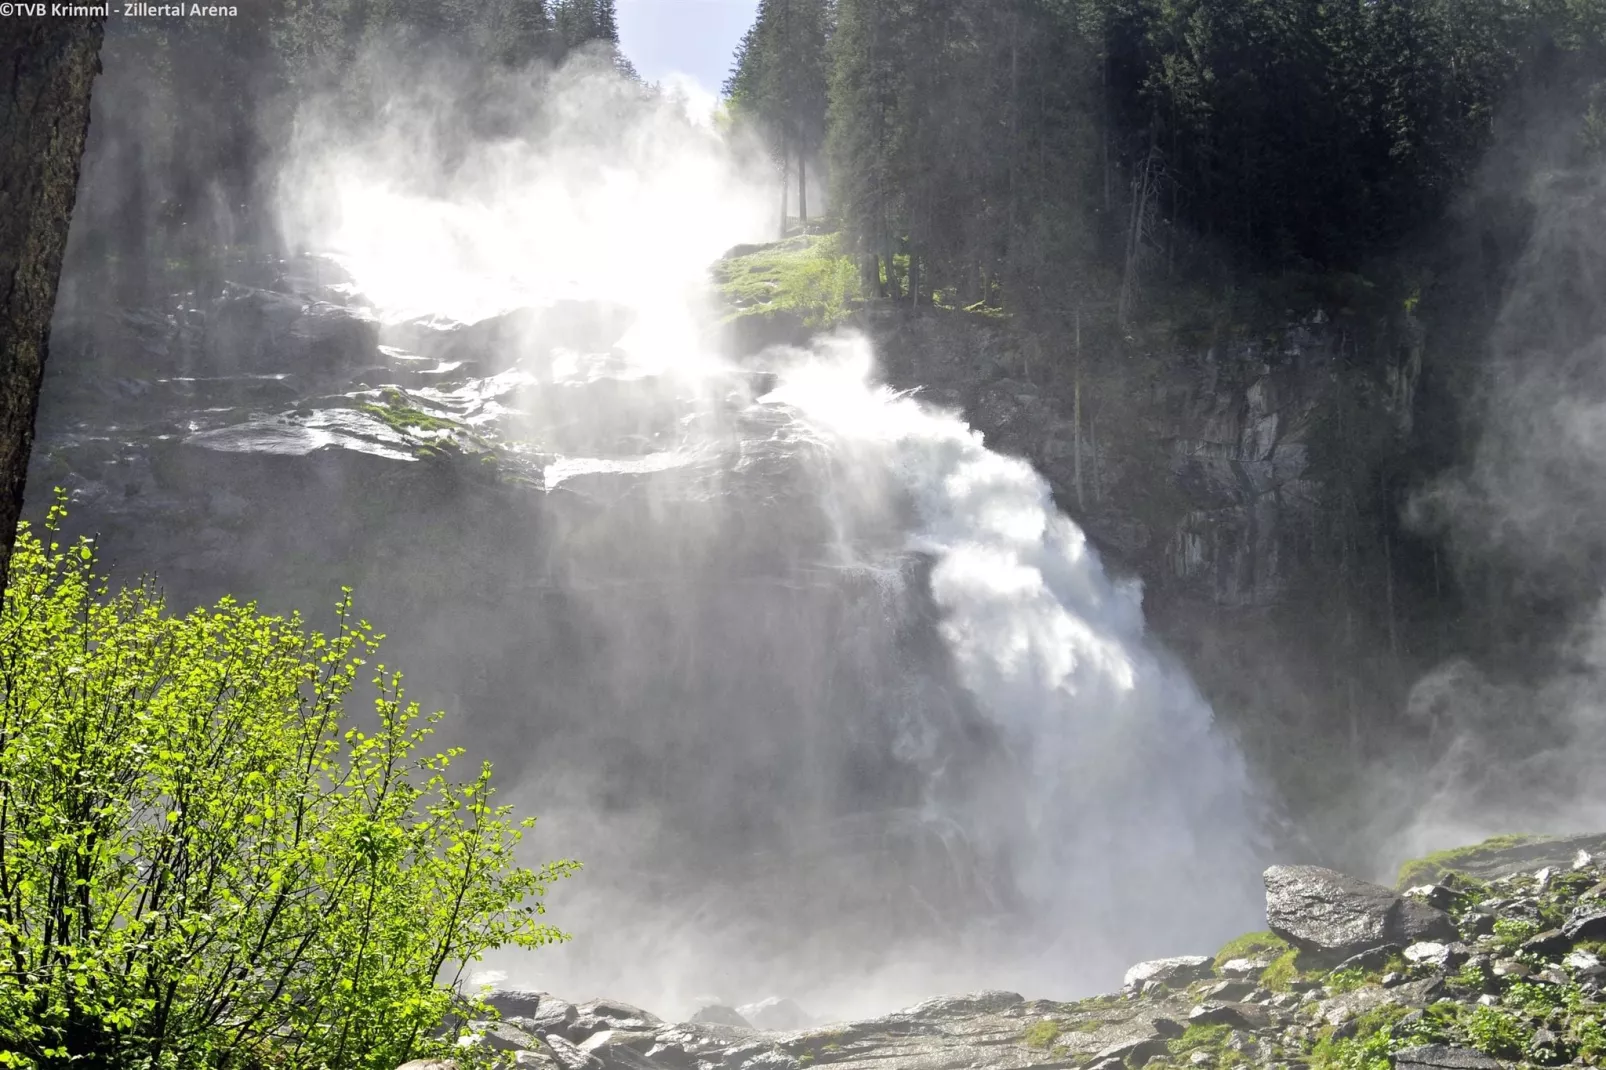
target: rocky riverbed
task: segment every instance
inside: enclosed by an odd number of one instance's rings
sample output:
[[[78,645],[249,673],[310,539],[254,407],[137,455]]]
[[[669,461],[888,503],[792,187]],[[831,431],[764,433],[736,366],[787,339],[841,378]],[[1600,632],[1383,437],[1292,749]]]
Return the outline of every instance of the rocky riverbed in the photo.
[[[1507,839],[1408,863],[1392,890],[1316,866],[1274,866],[1265,872],[1267,931],[1244,935],[1211,955],[1184,955],[1136,964],[1126,972],[1121,992],[1064,1004],[998,991],[933,999],[897,1013],[851,1022],[801,1028],[803,1011],[786,1000],[773,1000],[743,1008],[705,1007],[688,1022],[669,1023],[642,1009],[605,999],[573,1004],[548,993],[502,990],[488,996],[499,1018],[472,1023],[459,1059],[408,1063],[409,1070],[446,1070],[456,1062],[569,1070],[790,1070],[829,1064],[847,1070],[959,1070],[963,1068],[1125,1070],[1265,1068],[1269,1070],[1493,1070],[1509,1066],[1606,1066],[1606,835],[1566,839]]]

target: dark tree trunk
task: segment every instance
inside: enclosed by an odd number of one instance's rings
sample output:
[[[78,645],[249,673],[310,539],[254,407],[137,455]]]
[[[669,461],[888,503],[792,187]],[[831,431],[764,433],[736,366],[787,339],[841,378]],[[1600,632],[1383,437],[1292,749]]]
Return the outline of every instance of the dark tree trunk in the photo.
[[[22,501],[52,314],[89,120],[91,87],[98,68],[103,27],[100,19],[14,17],[0,20],[0,62],[4,62],[4,89],[0,91],[0,586],[4,583]]]

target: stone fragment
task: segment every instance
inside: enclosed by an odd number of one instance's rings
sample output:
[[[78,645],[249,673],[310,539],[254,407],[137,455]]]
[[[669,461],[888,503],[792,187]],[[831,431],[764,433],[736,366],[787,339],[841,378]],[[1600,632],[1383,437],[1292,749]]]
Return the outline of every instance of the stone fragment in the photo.
[[[1138,990],[1147,982],[1153,982],[1173,987],[1181,987],[1192,982],[1209,976],[1211,959],[1204,956],[1178,956],[1137,963],[1127,970],[1123,979],[1123,989]]]
[[[1192,1067],[1206,1067],[1214,1064],[1215,1060],[1213,1055],[1206,1051],[1201,1050],[1197,1050],[1189,1054],[1188,1062]]]
[[[1232,1002],[1242,1001],[1255,989],[1251,983],[1244,981],[1221,981],[1205,989],[1203,995],[1208,999]]]
[[[1256,977],[1272,964],[1270,960],[1259,958],[1234,958],[1223,963],[1215,969],[1223,977],[1237,979]]]
[[[562,1036],[552,1033],[545,1038],[545,1043],[563,1070],[603,1070],[602,1060],[593,1054],[582,1050]]]
[[[1269,1027],[1272,1018],[1266,1009],[1255,1004],[1241,1003],[1219,1003],[1196,1006],[1189,1012],[1188,1021],[1190,1025],[1206,1025],[1225,1024],[1235,1028],[1253,1031]]]
[[[1140,1067],[1157,1057],[1166,1053],[1167,1049],[1164,1039],[1154,1036],[1144,1037],[1134,1036],[1113,1043],[1100,1050],[1095,1057],[1095,1063],[1110,1059],[1116,1059],[1128,1067]]]
[[[1427,884],[1413,887],[1401,893],[1406,897],[1422,901],[1437,909],[1446,910],[1455,902],[1457,895],[1450,889],[1438,884]]]
[[[1389,943],[1409,944],[1427,940],[1453,941],[1458,936],[1448,914],[1419,900],[1402,897],[1388,889],[1320,867],[1297,865],[1269,867],[1264,874],[1269,929],[1297,946],[1346,957]]]
[[[469,1025],[469,1034],[459,1038],[458,1045],[465,1048],[481,1048],[494,1051],[539,1050],[543,1044],[540,1038],[508,1022],[492,1021],[471,1021]]]
[[[1520,961],[1512,959],[1496,961],[1491,968],[1492,975],[1502,978],[1525,978],[1532,972],[1532,968]]]
[[[1585,976],[1599,976],[1604,972],[1601,960],[1595,953],[1584,949],[1577,949],[1570,952],[1563,960],[1563,966],[1577,974]]]
[[[1396,1070],[1406,1068],[1424,1068],[1428,1070],[1501,1070],[1502,1064],[1492,1057],[1475,1050],[1439,1044],[1430,1044],[1402,1049],[1394,1054]]]
[[[1539,933],[1522,942],[1521,951],[1547,958],[1563,954],[1571,945],[1572,941],[1560,928]]]
[[[1431,941],[1424,941],[1409,946],[1402,952],[1406,960],[1414,964],[1431,966],[1447,971],[1456,969],[1470,957],[1470,949],[1458,942],[1446,943]]]

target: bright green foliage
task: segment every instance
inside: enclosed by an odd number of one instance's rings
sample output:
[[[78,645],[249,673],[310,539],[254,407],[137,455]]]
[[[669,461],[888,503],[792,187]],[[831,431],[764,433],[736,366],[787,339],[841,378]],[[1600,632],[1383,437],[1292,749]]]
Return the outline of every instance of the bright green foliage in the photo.
[[[1499,1058],[1516,1058],[1527,1048],[1529,1033],[1515,1017],[1495,1007],[1479,1006],[1467,1017],[1464,1028],[1472,1045],[1487,1054]]]
[[[1397,1023],[1408,1012],[1400,1005],[1386,1004],[1356,1018],[1350,1035],[1340,1039],[1333,1036],[1331,1030],[1326,1030],[1311,1050],[1310,1063],[1312,1070],[1388,1070],[1392,1065],[1390,1054],[1404,1043],[1395,1034]]]
[[[1486,985],[1488,979],[1484,969],[1481,965],[1469,961],[1450,977],[1450,982],[1455,985],[1469,989],[1480,990]]]
[[[1298,949],[1289,948],[1276,958],[1262,973],[1260,979],[1262,986],[1274,992],[1283,992],[1288,990],[1291,984],[1299,978]]]
[[[1224,1070],[1244,1062],[1243,1054],[1228,1046],[1233,1030],[1225,1024],[1210,1025],[1192,1025],[1187,1027],[1183,1033],[1167,1042],[1167,1049],[1172,1056],[1183,1057],[1197,1051],[1207,1052],[1214,1057],[1214,1065],[1220,1070]]]
[[[1512,951],[1539,931],[1534,923],[1518,918],[1501,918],[1496,920],[1493,929],[1493,934],[1503,948]]]
[[[563,936],[540,918],[542,892],[576,865],[558,861],[533,870],[515,864],[523,823],[494,802],[488,764],[463,782],[451,778],[454,751],[423,750],[436,720],[405,699],[399,674],[374,667],[374,713],[361,724],[344,709],[380,637],[351,615],[349,594],[340,602],[337,632],[326,636],[228,599],[181,617],[169,614],[153,585],[109,592],[94,576],[92,543],[45,544],[24,525],[18,535],[0,629],[0,1055],[8,1065],[192,1068],[257,1066],[389,1069],[434,1044],[464,965],[499,944],[535,947]],[[53,539],[62,512],[57,506],[45,527]]]
[[[1349,968],[1331,971],[1325,981],[1327,987],[1336,994],[1346,993],[1362,987],[1368,979],[1365,971],[1357,968]]]
[[[735,309],[732,318],[786,311],[799,315],[807,326],[825,328],[842,320],[862,298],[859,276],[851,260],[840,253],[835,236],[804,236],[761,247],[719,262],[712,271],[723,303]]]
[[[1052,1047],[1062,1031],[1061,1024],[1051,1019],[1042,1019],[1028,1026],[1024,1032],[1023,1039],[1027,1046],[1034,1048],[1046,1050]]]
[[[1241,958],[1252,958],[1268,954],[1280,956],[1291,949],[1290,945],[1280,937],[1268,931],[1261,931],[1244,934],[1230,941],[1219,950],[1214,958],[1214,965],[1218,969],[1228,961]]]

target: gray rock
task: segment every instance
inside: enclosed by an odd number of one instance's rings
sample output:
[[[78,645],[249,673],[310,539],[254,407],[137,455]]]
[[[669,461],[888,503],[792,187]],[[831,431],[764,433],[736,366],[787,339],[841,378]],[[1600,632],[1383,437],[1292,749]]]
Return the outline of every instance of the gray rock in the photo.
[[[1223,977],[1239,979],[1256,977],[1271,965],[1271,960],[1259,958],[1238,958],[1226,961],[1217,968],[1217,972]]]
[[[757,1029],[771,1031],[789,1031],[807,1028],[813,1022],[799,1005],[789,998],[771,997],[764,1000],[737,1008],[739,1014]]]
[[[1570,952],[1563,960],[1563,965],[1574,973],[1585,976],[1597,976],[1606,972],[1599,957],[1592,952],[1582,949],[1578,949]]]
[[[1246,981],[1221,981],[1205,990],[1203,994],[1208,999],[1230,1002],[1242,1001],[1254,991],[1254,985]]]
[[[1129,968],[1123,977],[1123,988],[1136,989],[1149,981],[1177,988],[1210,975],[1212,959],[1204,956],[1179,956],[1140,962]]]
[[[1274,866],[1265,871],[1268,928],[1297,946],[1345,957],[1390,943],[1408,944],[1426,940],[1452,941],[1458,935],[1448,914],[1417,900],[1404,898],[1383,887],[1316,866]]]
[[[1606,910],[1595,910],[1589,911],[1577,910],[1564,925],[1562,931],[1567,939],[1574,942],[1588,940],[1606,939]]]
[[[1425,941],[1411,945],[1404,950],[1403,955],[1409,962],[1420,965],[1428,965],[1446,971],[1455,970],[1470,958],[1470,949],[1458,942],[1444,943],[1433,941]]]
[[[1562,954],[1570,947],[1573,941],[1562,930],[1556,929],[1540,933],[1524,941],[1521,946],[1521,951],[1548,958]]]
[[[720,1025],[752,1030],[752,1024],[734,1009],[728,1006],[715,1004],[703,1007],[690,1018],[691,1023]]]
[[[1269,1027],[1272,1021],[1270,1013],[1263,1007],[1247,1003],[1221,1003],[1196,1006],[1188,1015],[1189,1025],[1208,1025],[1225,1024],[1236,1029],[1256,1031]]]
[[[466,1048],[482,1048],[495,1051],[538,1050],[542,1048],[542,1039],[508,1022],[492,1021],[474,1021],[469,1023],[470,1034],[459,1039],[458,1046]]]
[[[1107,1046],[1099,1051],[1094,1058],[1097,1063],[1114,1058],[1129,1066],[1141,1066],[1166,1052],[1165,1040],[1154,1033],[1130,1035]]]
[[[582,1050],[563,1037],[555,1034],[549,1034],[545,1039],[545,1043],[563,1070],[603,1070],[602,1060],[591,1053]]]
[[[1454,903],[1457,897],[1455,893],[1442,885],[1428,884],[1411,888],[1402,893],[1405,897],[1419,900],[1437,909],[1446,910]]]
[[[662,1024],[658,1017],[638,1007],[617,1001],[604,999],[596,999],[577,1005],[576,1010],[580,1017],[594,1017],[615,1023],[616,1027],[625,1028],[634,1028],[639,1023],[650,1025]]]
[[[574,1005],[563,1000],[546,995],[536,1006],[533,1013],[511,1015],[504,1011],[504,1017],[518,1017],[521,1027],[544,1036],[550,1033],[564,1034],[569,1027],[577,1020],[578,1013]]]
[[[1396,1068],[1421,1067],[1430,1070],[1501,1070],[1502,1064],[1492,1057],[1474,1050],[1438,1044],[1428,1044],[1400,1050],[1395,1055]]]
[[[551,1055],[545,1051],[519,1050],[511,1053],[512,1066],[529,1070],[562,1070],[561,1064]]]
[[[1342,961],[1334,969],[1339,970],[1359,970],[1363,972],[1371,972],[1384,966],[1393,955],[1404,953],[1402,944],[1389,943],[1361,952]]]
[[[552,1001],[550,994],[535,990],[514,988],[494,990],[484,997],[484,1001],[498,1012],[503,1019],[518,1017],[535,1018],[543,1001]]]

